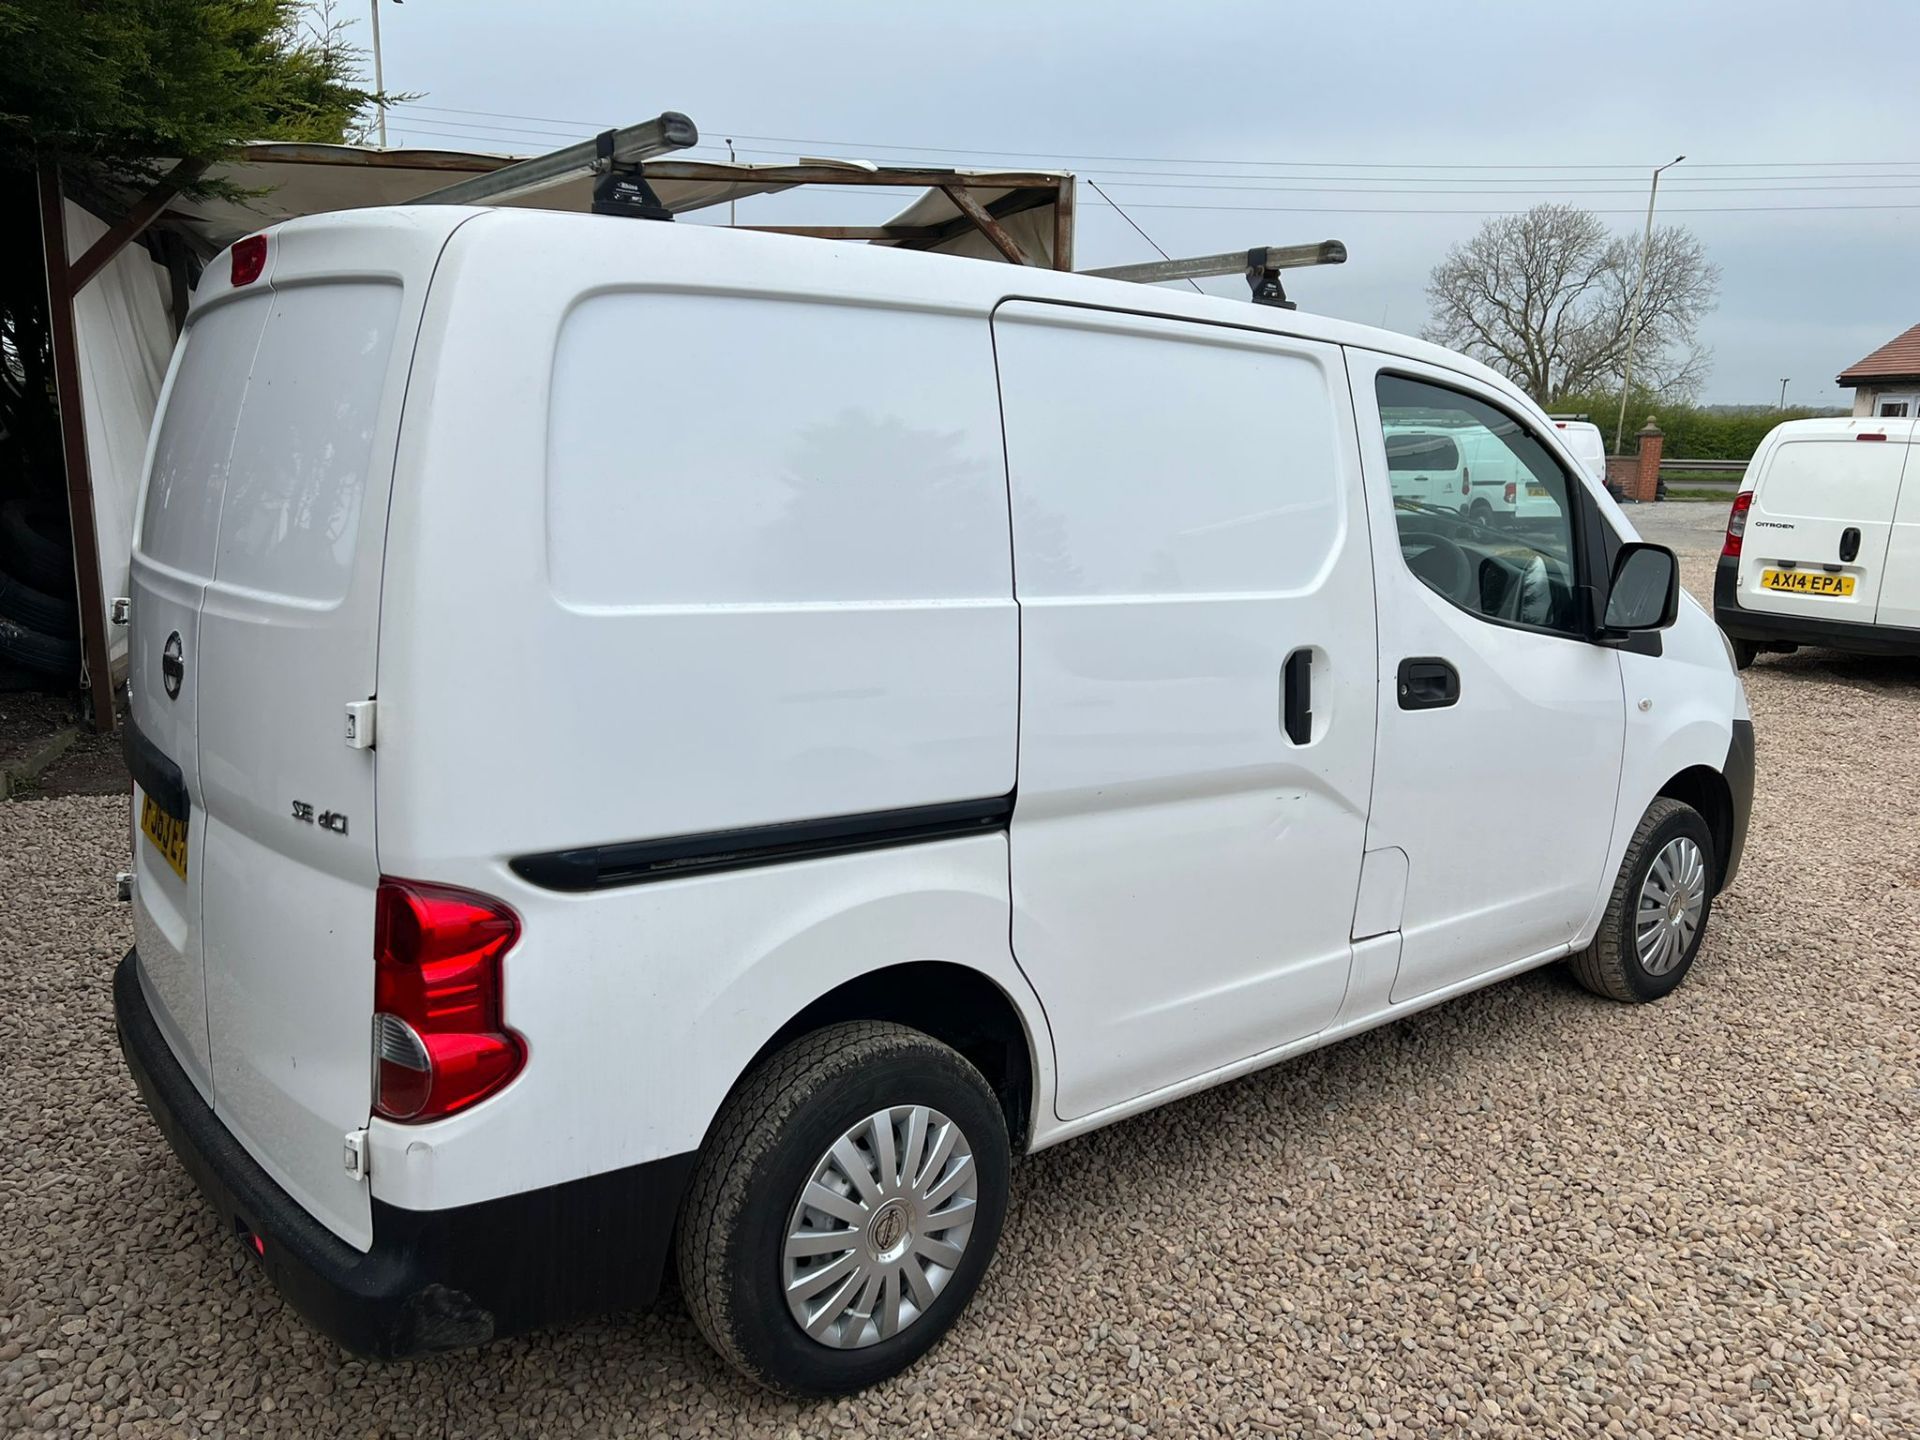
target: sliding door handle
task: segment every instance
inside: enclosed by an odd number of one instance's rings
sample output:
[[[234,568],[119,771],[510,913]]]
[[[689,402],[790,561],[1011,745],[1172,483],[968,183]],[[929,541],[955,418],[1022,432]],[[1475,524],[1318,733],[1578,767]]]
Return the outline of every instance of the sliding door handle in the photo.
[[[1312,730],[1311,678],[1312,674],[1312,651],[1306,647],[1291,653],[1286,659],[1283,670],[1282,705],[1283,726],[1290,741],[1296,745],[1305,745],[1311,740]]]
[[[1459,673],[1449,661],[1435,657],[1411,657],[1400,662],[1397,674],[1397,696],[1400,709],[1419,710],[1447,707],[1457,703],[1460,692]]]

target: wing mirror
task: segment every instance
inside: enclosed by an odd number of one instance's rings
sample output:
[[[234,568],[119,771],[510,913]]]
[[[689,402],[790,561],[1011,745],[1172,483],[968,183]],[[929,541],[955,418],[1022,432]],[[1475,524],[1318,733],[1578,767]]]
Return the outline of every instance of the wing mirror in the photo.
[[[1639,542],[1623,544],[1616,557],[1608,591],[1602,626],[1604,634],[1616,636],[1668,628],[1678,616],[1679,570],[1675,552],[1664,546]]]

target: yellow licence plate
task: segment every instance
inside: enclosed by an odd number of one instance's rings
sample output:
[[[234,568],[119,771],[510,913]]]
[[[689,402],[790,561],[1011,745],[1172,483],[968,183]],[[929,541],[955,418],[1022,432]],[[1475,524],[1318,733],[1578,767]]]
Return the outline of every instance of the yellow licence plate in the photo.
[[[1771,590],[1810,595],[1847,597],[1854,593],[1855,576],[1806,571],[1780,571],[1768,569],[1761,572],[1761,587]]]
[[[1539,483],[1529,482],[1526,487],[1526,493],[1531,497],[1544,497],[1548,495],[1548,491],[1545,485]]]
[[[146,839],[153,844],[161,856],[183,881],[188,875],[188,822],[167,815],[150,796],[142,795],[141,830]]]

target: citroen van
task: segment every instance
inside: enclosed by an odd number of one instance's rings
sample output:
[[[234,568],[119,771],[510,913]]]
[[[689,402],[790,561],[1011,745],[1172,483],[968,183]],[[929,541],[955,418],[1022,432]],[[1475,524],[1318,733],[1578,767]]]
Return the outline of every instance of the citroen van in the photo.
[[[1912,460],[1919,422],[1907,417],[1813,418],[1782,423],[1768,434],[1756,451],[1733,501],[1715,580],[1714,612],[1743,670],[1763,651],[1790,652],[1805,644],[1865,653],[1920,655],[1920,461]]]
[[[1422,508],[1457,513],[1468,507],[1471,482],[1456,439],[1445,431],[1417,423],[1392,426],[1384,435],[1390,484],[1395,501],[1404,508]]]
[[[1656,1001],[1685,978],[1740,860],[1754,773],[1752,721],[1721,636],[1521,392],[1475,362],[1420,341],[1310,315],[1067,273],[716,228],[513,209],[413,207],[302,218],[235,244],[202,278],[166,381],[137,516],[129,613],[134,945],[113,982],[120,1043],[148,1108],[243,1256],[322,1332],[379,1358],[442,1350],[651,1301],[669,1268],[704,1335],[745,1374],[790,1393],[846,1393],[903,1369],[957,1322],[996,1250],[1015,1158],[1533,968],[1558,963],[1614,1001]],[[1552,502],[1552,519],[1506,535],[1437,508],[1397,506],[1389,435],[1432,417],[1509,453]]]

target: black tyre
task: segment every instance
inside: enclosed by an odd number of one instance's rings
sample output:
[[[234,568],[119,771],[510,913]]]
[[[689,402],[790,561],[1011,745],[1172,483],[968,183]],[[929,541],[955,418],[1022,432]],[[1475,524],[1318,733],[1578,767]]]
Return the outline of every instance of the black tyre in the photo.
[[[1697,812],[1678,800],[1659,798],[1649,807],[1628,845],[1608,906],[1592,944],[1569,961],[1580,984],[1597,994],[1630,1004],[1660,999],[1678,986],[1691,968],[1709,921],[1718,873],[1718,860],[1709,828]]]
[[[690,1313],[714,1349],[749,1378],[786,1394],[824,1395],[854,1392],[905,1369],[937,1342],[968,1302],[991,1258],[1006,1210],[1010,1159],[1005,1118],[986,1079],[960,1054],[918,1031],[892,1023],[850,1021],[803,1036],[761,1063],[736,1090],[714,1122],[689,1186],[677,1237],[677,1273]]]
[[[57,527],[36,523],[17,500],[0,505],[0,565],[24,583],[43,592],[59,595],[73,586],[72,553],[66,538]]]
[[[1468,516],[1471,520],[1483,524],[1490,523],[1493,517],[1493,511],[1490,503],[1483,499],[1474,499],[1469,506]]]
[[[31,587],[5,573],[0,571],[0,617],[14,621],[24,627],[57,637],[77,636],[77,612],[70,595],[71,583],[61,592],[50,594]]]
[[[1752,641],[1729,636],[1729,640],[1737,669],[1743,671],[1747,669],[1753,664],[1758,652],[1757,647]]]

